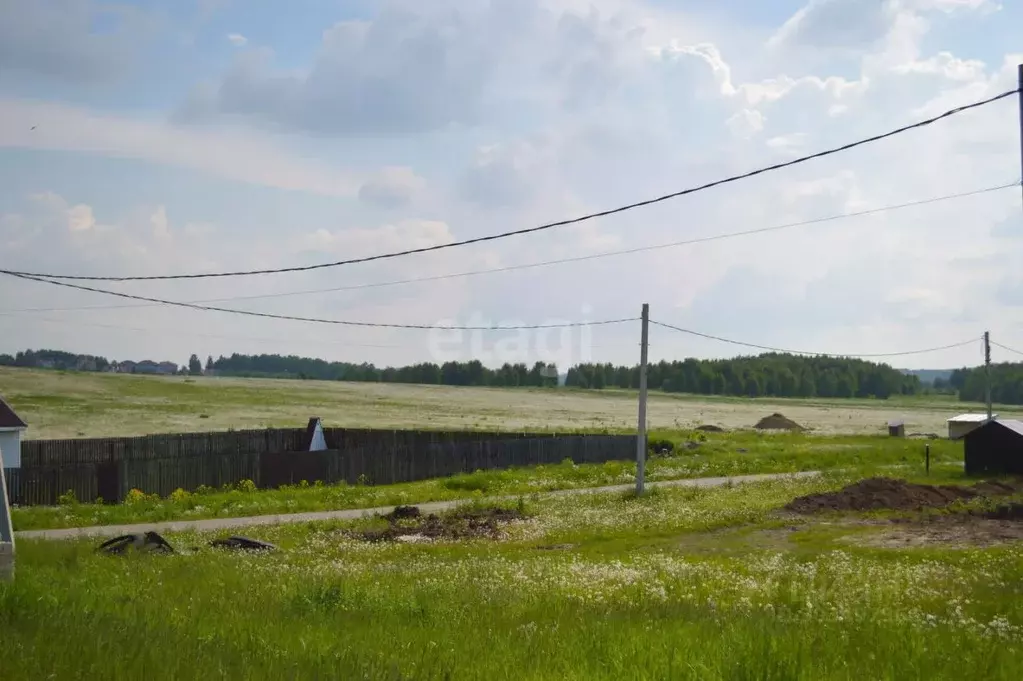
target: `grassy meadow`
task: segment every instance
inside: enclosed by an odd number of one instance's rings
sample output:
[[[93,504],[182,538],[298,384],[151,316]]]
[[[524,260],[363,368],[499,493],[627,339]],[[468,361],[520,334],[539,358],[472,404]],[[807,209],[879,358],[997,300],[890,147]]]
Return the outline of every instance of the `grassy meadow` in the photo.
[[[6,680],[52,678],[159,679],[701,679],[1019,679],[1023,675],[1023,547],[1018,543],[982,549],[965,545],[933,545],[912,549],[877,549],[860,539],[886,531],[884,524],[862,518],[793,517],[778,511],[793,496],[840,486],[856,476],[831,476],[809,480],[789,480],[712,489],[659,489],[639,499],[621,493],[531,498],[524,506],[528,519],[506,526],[503,538],[419,543],[367,543],[349,534],[369,520],[255,528],[249,534],[278,544],[280,551],[268,554],[240,554],[202,547],[213,535],[169,534],[177,555],[98,556],[92,542],[20,541],[16,580],[0,586],[0,634],[5,650],[0,676]]]
[[[32,439],[117,436],[158,433],[303,426],[310,416],[320,416],[328,426],[496,430],[635,430],[636,393],[622,390],[520,389],[205,377],[159,377],[0,368],[0,393],[30,425],[25,436]],[[905,419],[908,432],[945,434],[945,420],[956,413],[981,410],[979,405],[960,404],[948,398],[891,399],[886,401],[753,399],[668,394],[652,391],[648,407],[649,425],[656,429],[682,429],[711,423],[728,429],[749,428],[765,415],[779,412],[820,434],[882,434],[889,419]],[[1023,414],[1019,407],[998,407],[1003,417]]]

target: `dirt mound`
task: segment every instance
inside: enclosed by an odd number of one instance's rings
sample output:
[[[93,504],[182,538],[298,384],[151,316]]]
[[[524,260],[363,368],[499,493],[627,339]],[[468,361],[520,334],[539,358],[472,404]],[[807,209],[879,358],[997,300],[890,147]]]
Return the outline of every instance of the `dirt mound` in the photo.
[[[419,508],[415,506],[398,506],[390,513],[383,516],[386,519],[390,521],[395,521],[407,519],[417,518],[421,517],[421,512]]]
[[[397,508],[389,514],[380,517],[388,521],[387,527],[369,529],[356,533],[357,538],[367,541],[415,541],[441,539],[499,538],[501,534],[501,526],[514,521],[524,519],[524,515],[518,510],[498,507],[474,507],[458,509],[442,515],[433,514],[423,515],[418,507],[406,506]]]
[[[714,425],[706,424],[708,425],[701,425],[696,427],[695,430],[705,432],[710,432],[719,433],[724,432],[724,429],[718,426]]]
[[[982,482],[970,487],[948,485],[936,486],[910,483],[903,480],[877,477],[863,480],[836,491],[808,495],[794,499],[783,508],[789,511],[806,514],[828,511],[910,510],[943,507],[955,501],[972,499],[977,497],[1010,494],[1023,488],[1023,484],[1009,484],[993,482]]]
[[[753,427],[759,430],[777,430],[802,431],[806,428],[779,413],[775,413],[771,415],[763,418]]]

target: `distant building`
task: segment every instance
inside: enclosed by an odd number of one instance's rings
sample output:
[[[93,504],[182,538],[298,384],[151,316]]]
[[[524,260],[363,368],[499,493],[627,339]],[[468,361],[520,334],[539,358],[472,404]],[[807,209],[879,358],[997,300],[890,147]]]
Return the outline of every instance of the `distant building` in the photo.
[[[171,362],[157,362],[149,360],[144,360],[139,362],[122,362],[119,370],[124,373],[167,375],[175,375],[178,371],[178,364]]]
[[[1016,420],[993,420],[971,430],[964,438],[965,471],[967,475],[990,475],[1023,474],[1023,422]]]
[[[949,439],[956,440],[963,438],[968,433],[986,423],[987,418],[986,414],[963,414],[947,420]],[[999,414],[993,414],[991,419],[997,419]]]
[[[20,468],[21,458],[21,433],[26,429],[27,425],[1,397],[0,400],[0,458],[2,458],[2,466],[6,468]]]

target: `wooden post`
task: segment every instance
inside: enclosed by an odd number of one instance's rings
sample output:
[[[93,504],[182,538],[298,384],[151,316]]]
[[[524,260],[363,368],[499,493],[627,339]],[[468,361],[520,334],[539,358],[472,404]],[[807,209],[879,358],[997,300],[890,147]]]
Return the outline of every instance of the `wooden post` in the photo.
[[[930,463],[930,445],[925,443],[925,473],[929,475]]]
[[[637,453],[636,496],[644,494],[645,476],[645,462],[647,442],[646,430],[647,396],[648,331],[649,321],[649,305],[645,302],[642,306],[641,325],[641,355],[639,371],[639,395],[638,418]]]
[[[3,455],[0,451],[0,581],[9,581],[14,579],[15,555],[15,548],[13,530],[6,488],[6,483],[3,466]]]

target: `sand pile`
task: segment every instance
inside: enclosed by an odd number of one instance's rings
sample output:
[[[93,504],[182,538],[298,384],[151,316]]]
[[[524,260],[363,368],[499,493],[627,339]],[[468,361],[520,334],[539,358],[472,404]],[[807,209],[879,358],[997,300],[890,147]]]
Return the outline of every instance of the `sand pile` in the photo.
[[[799,431],[805,430],[805,428],[790,419],[779,413],[775,413],[771,415],[763,418],[753,427],[759,430],[776,430]]]

